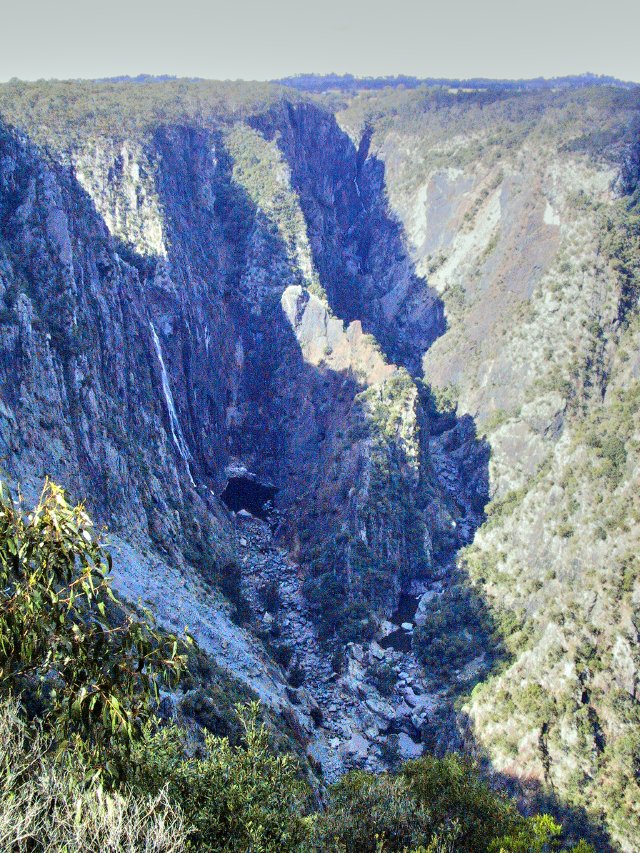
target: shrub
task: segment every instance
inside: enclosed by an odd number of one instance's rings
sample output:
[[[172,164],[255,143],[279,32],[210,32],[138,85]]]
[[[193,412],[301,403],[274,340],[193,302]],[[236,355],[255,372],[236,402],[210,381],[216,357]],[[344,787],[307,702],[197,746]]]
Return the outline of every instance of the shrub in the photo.
[[[264,584],[259,590],[259,596],[261,602],[267,611],[273,614],[278,614],[282,603],[278,581],[273,579]]]
[[[429,668],[435,677],[441,679],[449,677],[456,669],[461,669],[478,655],[478,638],[487,638],[492,626],[479,598],[472,589],[465,588],[462,584],[452,584],[442,595],[436,596],[423,606],[423,613],[426,618],[425,624],[415,627],[412,638],[412,650],[425,667]]]
[[[241,568],[237,562],[233,560],[228,560],[222,566],[219,572],[218,581],[221,591],[233,606],[232,617],[233,621],[237,624],[241,625],[249,619],[251,615],[251,608],[242,591],[242,573]]]
[[[512,800],[490,788],[479,776],[475,765],[464,757],[449,755],[442,759],[427,756],[406,763],[398,774],[375,775],[362,771],[355,771],[342,778],[332,789],[328,810],[317,818],[314,832],[315,850],[348,853],[376,853],[397,851],[419,853],[542,853],[558,849],[562,828],[548,814],[526,819],[520,816]],[[575,850],[585,853],[594,853],[590,846],[581,841]]]
[[[290,644],[284,643],[276,643],[274,644],[268,644],[267,648],[269,650],[276,662],[286,670],[290,665],[294,655],[294,649]]]
[[[377,662],[370,668],[369,675],[370,679],[380,693],[385,696],[392,696],[397,680],[397,675],[394,668],[389,664],[385,662]]]
[[[432,820],[430,812],[416,803],[410,794],[406,779],[388,774],[378,776],[362,771],[354,771],[341,779],[331,790],[331,798],[328,811],[319,816],[315,828],[315,849],[319,851],[344,851],[348,853],[374,853],[381,849],[392,851],[414,847],[431,836]],[[384,839],[384,848],[378,844]]]
[[[468,759],[451,753],[441,760],[429,755],[407,763],[403,766],[402,775],[409,784],[412,794],[420,804],[431,809],[434,831],[449,826],[455,822],[458,827],[457,846],[459,850],[485,852],[491,840],[509,832],[521,821],[513,801],[492,790],[479,776],[477,767]]]
[[[450,412],[455,412],[458,404],[459,392],[458,386],[454,384],[450,384],[442,387],[432,386],[431,391],[435,404],[436,411],[445,413]]]
[[[206,735],[203,757],[186,757],[183,732],[175,728],[165,728],[137,746],[132,756],[137,786],[153,795],[165,787],[171,800],[179,805],[191,827],[189,842],[193,849],[204,853],[208,851],[276,853],[298,850],[308,834],[307,823],[303,815],[307,801],[308,788],[299,780],[299,767],[293,756],[273,754],[265,726],[258,723],[258,703],[237,707],[243,731],[243,744],[233,747],[227,739]]]
[[[515,829],[521,821],[513,803],[492,791],[479,777],[471,764],[456,756],[449,756],[445,759],[423,758],[406,764],[398,774],[377,776],[361,771],[351,772],[332,787],[329,811],[318,819],[316,830],[317,849],[365,853],[379,850],[402,851],[428,844],[431,850],[448,849],[446,845],[456,843],[451,849],[458,851],[486,851],[489,841]]]
[[[300,662],[296,661],[289,671],[287,678],[288,682],[292,687],[297,688],[301,687],[305,680],[305,672]]]

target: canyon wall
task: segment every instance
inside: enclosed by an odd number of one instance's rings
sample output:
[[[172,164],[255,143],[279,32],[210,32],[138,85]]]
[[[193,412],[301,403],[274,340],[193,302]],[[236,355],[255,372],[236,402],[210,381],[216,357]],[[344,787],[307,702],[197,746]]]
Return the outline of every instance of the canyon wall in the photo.
[[[274,710],[314,770],[331,779],[350,766],[385,768],[424,749],[464,748],[490,760],[491,773],[529,799],[549,797],[604,824],[627,850],[637,828],[638,661],[637,657],[638,239],[637,223],[638,95],[612,89],[535,93],[364,92],[307,98],[277,87],[171,83],[147,87],[79,84],[73,99],[61,84],[7,84],[0,93],[0,458],[3,476],[32,500],[46,475],[70,489],[110,530],[118,589],[133,603],[141,600],[172,630],[188,624],[203,651]],[[237,491],[233,512],[221,497],[230,482]],[[194,707],[192,694],[173,701]]]

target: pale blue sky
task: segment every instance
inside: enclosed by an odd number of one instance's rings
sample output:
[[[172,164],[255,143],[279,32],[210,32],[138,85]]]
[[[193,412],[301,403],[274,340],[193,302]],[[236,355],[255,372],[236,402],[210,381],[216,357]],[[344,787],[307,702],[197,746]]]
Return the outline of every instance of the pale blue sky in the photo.
[[[457,0],[386,0],[296,0],[234,0],[101,0],[0,0],[0,81],[16,76],[24,79],[90,77],[145,73],[225,79],[269,79],[301,72],[348,72],[358,75],[407,74],[421,76],[547,77],[588,71],[640,82],[640,0]]]

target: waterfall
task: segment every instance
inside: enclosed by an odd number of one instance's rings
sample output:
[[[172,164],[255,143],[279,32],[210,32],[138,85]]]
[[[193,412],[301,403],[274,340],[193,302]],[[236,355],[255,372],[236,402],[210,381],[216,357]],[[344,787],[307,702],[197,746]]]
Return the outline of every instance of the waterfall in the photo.
[[[181,457],[185,463],[191,484],[195,487],[189,464],[190,454],[185,441],[179,422],[162,353],[161,344],[153,323],[149,321],[157,356],[161,370],[162,386],[169,417],[172,436],[175,445]]]

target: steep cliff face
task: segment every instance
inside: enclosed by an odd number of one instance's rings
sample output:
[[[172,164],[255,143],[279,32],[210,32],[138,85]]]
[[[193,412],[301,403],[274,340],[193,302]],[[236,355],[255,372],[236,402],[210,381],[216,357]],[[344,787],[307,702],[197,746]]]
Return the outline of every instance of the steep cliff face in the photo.
[[[638,832],[637,783],[631,770],[638,741],[638,533],[636,500],[638,415],[637,400],[638,234],[637,203],[638,96],[612,91],[535,96],[469,95],[466,103],[443,93],[360,95],[339,116],[354,137],[368,121],[373,123],[372,149],[384,160],[391,203],[404,223],[416,265],[444,301],[447,330],[423,355],[424,376],[463,412],[472,414],[491,446],[489,516],[461,561],[505,641],[505,660],[494,676],[476,687],[465,706],[478,747],[487,751],[496,770],[519,779],[530,792],[546,791],[595,813],[626,850],[634,849]]]
[[[471,540],[486,498],[486,456],[470,425],[437,414],[424,387],[408,372],[417,368],[415,338],[428,344],[442,327],[442,304],[414,274],[396,221],[388,214],[380,164],[369,163],[365,143],[357,151],[329,113],[313,105],[284,102],[233,120],[212,114],[209,120],[96,130],[83,124],[71,143],[54,136],[48,154],[8,130],[3,130],[0,206],[3,257],[2,428],[6,473],[29,492],[48,474],[88,501],[119,544],[119,586],[132,600],[141,595],[171,627],[187,622],[203,647],[287,715],[330,776],[353,760],[384,767],[387,740],[401,736],[400,754],[415,755],[428,706],[439,705],[418,660],[390,646],[386,654],[375,641],[395,632],[408,652],[410,636],[389,621],[402,595],[445,582],[457,547]],[[272,524],[251,530],[219,500],[231,476],[239,495],[265,483],[276,512],[258,512]],[[296,620],[269,622],[260,591],[273,582],[299,614]],[[409,316],[416,329],[408,349],[398,344],[397,329]],[[403,700],[407,678],[422,695],[421,710]],[[383,667],[386,699],[368,675]],[[398,681],[392,666],[414,674]],[[415,312],[408,311],[409,291],[416,295]],[[428,444],[433,429],[441,451]]]
[[[0,90],[0,111],[18,130],[0,129],[0,458],[4,473],[30,495],[48,474],[89,503],[112,531],[118,586],[132,602],[141,597],[172,629],[188,624],[203,649],[268,702],[330,779],[350,765],[379,768],[428,747],[487,751],[496,772],[600,813],[627,850],[636,830],[637,688],[637,315],[637,93],[612,90],[548,93],[361,92],[331,111],[278,88],[171,84],[146,87],[80,84],[74,99],[57,86],[11,85]]]
[[[333,310],[345,321],[360,320],[366,331],[374,335],[385,353],[393,362],[405,365],[413,374],[419,369],[419,357],[444,330],[443,306],[436,293],[415,273],[412,260],[407,252],[401,224],[389,209],[384,178],[384,164],[369,153],[370,131],[366,126],[355,144],[337,125],[332,117],[307,104],[288,107],[286,124],[281,131],[274,119],[260,119],[256,124],[269,138],[279,132],[279,143],[290,165],[293,186],[298,193],[309,231],[313,257]]]

